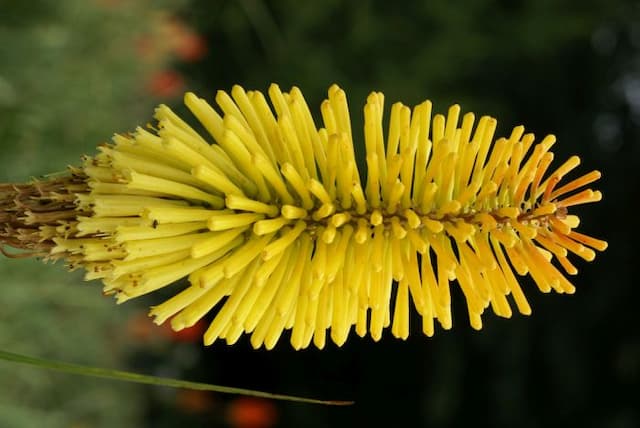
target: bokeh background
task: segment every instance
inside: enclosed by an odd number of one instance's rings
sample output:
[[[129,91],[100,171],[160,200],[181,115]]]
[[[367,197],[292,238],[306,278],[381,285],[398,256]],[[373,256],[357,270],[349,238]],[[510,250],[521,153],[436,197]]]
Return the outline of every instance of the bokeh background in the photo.
[[[411,106],[429,97],[441,112],[456,101],[466,110],[499,117],[499,135],[522,123],[537,135],[557,134],[556,160],[578,153],[584,161],[580,171],[603,170],[603,202],[578,209],[586,233],[609,240],[610,248],[593,263],[580,263],[575,296],[541,295],[530,282],[525,285],[534,315],[503,320],[487,313],[484,330],[475,333],[468,325],[461,295],[454,295],[454,329],[423,338],[416,323],[406,343],[386,335],[380,343],[354,336],[340,349],[292,351],[284,339],[275,351],[253,351],[246,339],[231,348],[222,343],[204,349],[199,341],[204,323],[179,334],[154,326],[146,316],[146,307],[157,300],[152,297],[118,307],[101,295],[98,283],[83,283],[79,273],[66,273],[62,265],[43,265],[36,261],[0,259],[0,349],[55,359],[268,391],[333,399],[355,399],[357,405],[346,408],[321,407],[138,385],[52,373],[0,362],[0,427],[276,427],[429,426],[545,427],[566,426],[629,428],[640,426],[639,274],[635,269],[640,168],[640,3],[628,1],[511,0],[423,1],[385,1],[133,0],[0,0],[0,181],[19,181],[66,168],[115,133],[149,122],[154,104],[167,103],[180,111],[181,94],[188,89],[212,100],[216,90],[238,83],[247,88],[266,90],[270,82],[301,87],[310,105],[318,107],[331,83],[339,83],[347,92],[356,129],[362,129],[361,107],[370,90],[384,91],[388,103],[399,99]]]

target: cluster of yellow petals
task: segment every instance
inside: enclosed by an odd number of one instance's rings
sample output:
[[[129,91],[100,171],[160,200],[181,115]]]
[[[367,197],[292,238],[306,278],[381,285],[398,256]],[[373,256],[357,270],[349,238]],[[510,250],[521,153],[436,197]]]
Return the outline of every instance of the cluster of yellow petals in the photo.
[[[325,347],[326,333],[340,347],[353,327],[360,337],[368,332],[375,341],[389,325],[394,336],[405,339],[409,334],[410,306],[421,316],[423,333],[432,336],[436,319],[445,330],[452,326],[450,285],[456,280],[465,297],[471,326],[481,329],[481,314],[490,305],[498,316],[511,317],[510,297],[523,315],[532,312],[515,275],[530,275],[542,292],[574,293],[574,288],[559,268],[572,276],[577,271],[566,256],[570,253],[591,261],[595,250],[605,250],[606,243],[574,231],[580,220],[567,212],[571,206],[600,200],[600,192],[582,188],[600,177],[596,170],[560,186],[559,181],[580,163],[575,156],[551,171],[553,135],[534,145],[534,136],[517,126],[508,137],[495,139],[496,119],[465,114],[454,104],[445,115],[433,114],[429,100],[412,109],[397,102],[390,109],[387,132],[383,127],[384,96],[372,92],[364,108],[365,176],[359,173],[345,91],[333,85],[321,107],[323,127],[318,128],[298,87],[285,94],[274,84],[268,90],[271,107],[262,92],[233,87],[230,94],[220,90],[215,97],[218,109],[189,92],[184,102],[208,135],[197,131],[165,106],[157,108],[155,128],[117,136],[83,164],[90,192],[77,195],[79,215],[74,236],[57,237],[52,253],[71,257],[87,270],[87,279],[101,278],[106,294],[115,294],[119,303],[158,290],[187,276],[190,284],[150,311],[158,324],[169,319],[174,330],[185,329],[210,313],[213,319],[203,338],[206,345],[222,338],[232,345],[245,332],[254,347],[273,348],[286,329],[294,348]]]

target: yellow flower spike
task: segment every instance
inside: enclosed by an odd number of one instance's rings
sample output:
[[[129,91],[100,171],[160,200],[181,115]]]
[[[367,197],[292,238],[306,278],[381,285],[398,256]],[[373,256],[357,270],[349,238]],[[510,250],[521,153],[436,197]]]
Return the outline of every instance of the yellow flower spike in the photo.
[[[174,330],[188,327],[210,312],[214,319],[203,340],[208,345],[220,338],[233,345],[243,334],[250,334],[253,347],[273,348],[286,330],[292,330],[291,343],[295,349],[326,346],[327,336],[340,347],[352,331],[379,340],[387,327],[395,337],[407,339],[412,306],[422,319],[421,330],[428,336],[434,335],[436,322],[444,329],[452,328],[451,287],[455,280],[464,294],[471,327],[481,329],[483,311],[490,307],[497,316],[512,317],[511,299],[520,313],[528,315],[532,311],[515,274],[530,275],[542,292],[574,293],[575,287],[564,275],[576,275],[579,269],[568,259],[575,255],[590,262],[608,243],[575,231],[581,221],[571,211],[576,206],[601,200],[601,192],[584,188],[601,177],[597,170],[561,183],[581,162],[577,155],[552,168],[554,135],[538,142],[519,125],[506,138],[494,138],[498,121],[486,116],[478,119],[455,104],[444,114],[433,114],[429,100],[412,109],[397,102],[390,107],[388,131],[384,131],[384,95],[374,91],[364,106],[364,140],[354,139],[346,94],[334,84],[320,108],[323,124],[317,125],[299,88],[286,93],[273,84],[267,94],[234,86],[230,92],[218,91],[215,106],[189,92],[183,101],[209,135],[202,135],[165,105],[157,107],[155,132],[139,128],[131,134],[113,136],[113,141],[64,175],[24,184],[0,184],[0,249],[10,257],[35,255],[50,259],[65,259],[71,268],[85,267],[87,279],[102,279],[105,294],[115,295],[119,303],[152,292],[187,277],[192,284],[150,310],[157,324],[170,320]],[[364,146],[367,171],[358,171],[354,143]],[[3,247],[13,247],[19,251],[11,254]]]

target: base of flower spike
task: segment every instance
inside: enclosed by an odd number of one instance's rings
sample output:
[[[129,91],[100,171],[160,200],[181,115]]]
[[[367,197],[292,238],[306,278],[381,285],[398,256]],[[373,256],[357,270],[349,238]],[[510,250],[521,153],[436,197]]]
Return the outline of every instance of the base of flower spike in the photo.
[[[77,236],[78,216],[83,214],[77,209],[76,200],[78,195],[88,193],[87,177],[80,169],[70,169],[68,174],[37,180],[27,184],[0,184],[0,251],[7,257],[28,257],[35,256],[50,259],[64,258],[81,262],[81,258],[75,257],[69,253],[62,254],[54,251],[56,239],[63,239]],[[19,251],[10,253],[4,249],[5,245]]]
[[[358,171],[345,92],[333,85],[321,107],[324,127],[318,129],[301,93],[296,87],[286,94],[273,84],[268,93],[274,113],[262,93],[234,87],[230,94],[219,90],[216,99],[220,113],[205,101],[192,94],[185,95],[185,103],[209,135],[201,135],[164,105],[156,109],[157,128],[152,132],[140,128],[130,135],[118,135],[78,170],[65,177],[26,186],[0,186],[3,208],[1,243],[56,258],[62,257],[87,269],[86,279],[102,279],[105,294],[114,294],[119,303],[152,292],[187,277],[191,285],[150,310],[158,324],[169,320],[176,331],[193,325],[210,311],[216,314],[204,337],[205,345],[221,339],[232,345],[243,334],[250,334],[253,347],[273,348],[285,330],[291,330],[291,343],[297,350],[313,344],[322,349],[328,338],[342,346],[352,329],[379,341],[386,327],[398,338],[408,338],[411,306],[421,315],[423,333],[433,336],[436,322],[446,329],[452,326],[450,284],[455,280],[465,296],[471,327],[482,328],[481,314],[489,305],[498,316],[511,317],[511,299],[523,315],[532,312],[515,275],[530,275],[542,292],[574,293],[574,287],[557,266],[572,276],[578,271],[568,258],[569,252],[590,261],[607,243],[574,231],[580,220],[568,212],[573,206],[600,200],[600,192],[582,188],[601,177],[596,170],[560,186],[561,179],[580,164],[575,156],[554,170],[549,170],[555,138],[549,135],[539,143],[519,125],[507,138],[493,139],[497,121],[491,117],[460,116],[460,107],[452,106],[446,115],[432,114],[429,100],[411,109],[397,102],[391,108],[388,133],[383,132],[383,94],[372,92],[364,108],[367,175]],[[50,208],[48,220],[35,213],[38,197]],[[31,200],[34,190],[45,188],[46,192]]]

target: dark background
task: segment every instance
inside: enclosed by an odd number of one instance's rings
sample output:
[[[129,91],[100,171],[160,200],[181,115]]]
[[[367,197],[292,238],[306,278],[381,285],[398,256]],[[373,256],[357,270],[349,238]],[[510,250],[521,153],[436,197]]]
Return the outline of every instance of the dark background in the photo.
[[[379,343],[353,335],[341,349],[330,343],[325,350],[293,351],[284,339],[274,351],[253,351],[245,338],[231,348],[220,342],[203,349],[198,339],[151,328],[137,315],[154,297],[126,309],[105,301],[83,300],[85,323],[108,338],[90,343],[92,353],[118,355],[105,363],[149,373],[288,394],[357,401],[353,407],[341,408],[264,401],[143,387],[125,388],[108,381],[98,387],[109,404],[86,413],[69,404],[81,391],[60,389],[57,408],[80,426],[110,426],[107,414],[123,406],[129,409],[121,426],[349,427],[353,426],[504,427],[578,426],[623,428],[640,426],[640,353],[637,274],[633,269],[637,223],[640,110],[640,3],[624,1],[517,1],[477,0],[461,2],[317,1],[186,1],[150,6],[149,1],[95,1],[93,6],[61,6],[41,0],[39,9],[32,3],[14,4],[0,21],[4,37],[14,34],[16,45],[2,48],[16,55],[0,61],[0,137],[4,169],[0,180],[19,179],[62,168],[113,133],[150,120],[152,104],[165,101],[180,110],[180,93],[189,89],[212,101],[217,89],[230,89],[233,84],[264,91],[275,81],[285,90],[298,85],[316,114],[329,86],[335,82],[347,91],[357,139],[365,96],[374,89],[385,93],[387,106],[398,99],[411,106],[429,97],[436,111],[444,112],[452,102],[461,103],[463,110],[498,117],[500,136],[522,123],[539,138],[551,132],[559,138],[554,148],[557,163],[576,153],[583,159],[579,171],[601,170],[604,178],[595,186],[604,192],[603,202],[578,208],[583,232],[609,241],[609,248],[592,263],[577,261],[576,295],[542,295],[532,283],[524,279],[524,288],[533,309],[533,316],[504,320],[486,313],[482,332],[474,332],[468,325],[461,293],[453,296],[454,328],[426,339],[415,321],[408,341],[398,341],[387,332]],[[28,119],[38,98],[25,100],[21,88],[36,84],[17,71],[42,67],[30,55],[35,45],[15,34],[48,21],[70,26],[70,40],[59,52],[73,51],[79,65],[69,74],[54,67],[54,75],[34,74],[38,80],[68,77],[42,85],[61,87],[62,98],[89,97],[70,104],[50,125],[31,138]],[[25,420],[52,411],[55,403],[14,399],[5,391],[0,407],[24,409]],[[117,32],[135,40],[110,49],[115,40],[106,29],[103,39],[84,41],[82,33],[110,21]],[[75,353],[54,350],[57,343],[33,339],[32,353],[77,359]],[[1,260],[1,268],[28,283],[34,264]],[[81,76],[84,66],[112,54],[101,74],[87,82]],[[4,328],[25,316],[33,302],[19,299],[15,318],[0,315]],[[23,341],[10,341],[0,325],[0,345],[10,351],[24,348]],[[79,276],[59,275],[68,282],[60,289],[84,289]],[[38,138],[46,138],[61,163],[53,166]],[[15,102],[3,104],[3,81],[13,85]],[[55,384],[74,385],[76,379],[42,373]],[[69,15],[75,11],[79,17],[92,16],[83,31]],[[88,112],[100,109],[106,112],[92,122]],[[105,327],[89,318],[98,311]],[[45,295],[39,303],[46,307],[54,303]],[[43,281],[32,281],[31,290],[38,290]],[[29,138],[38,141],[29,153]],[[97,285],[87,295],[100,294]],[[63,268],[47,266],[49,273]]]

